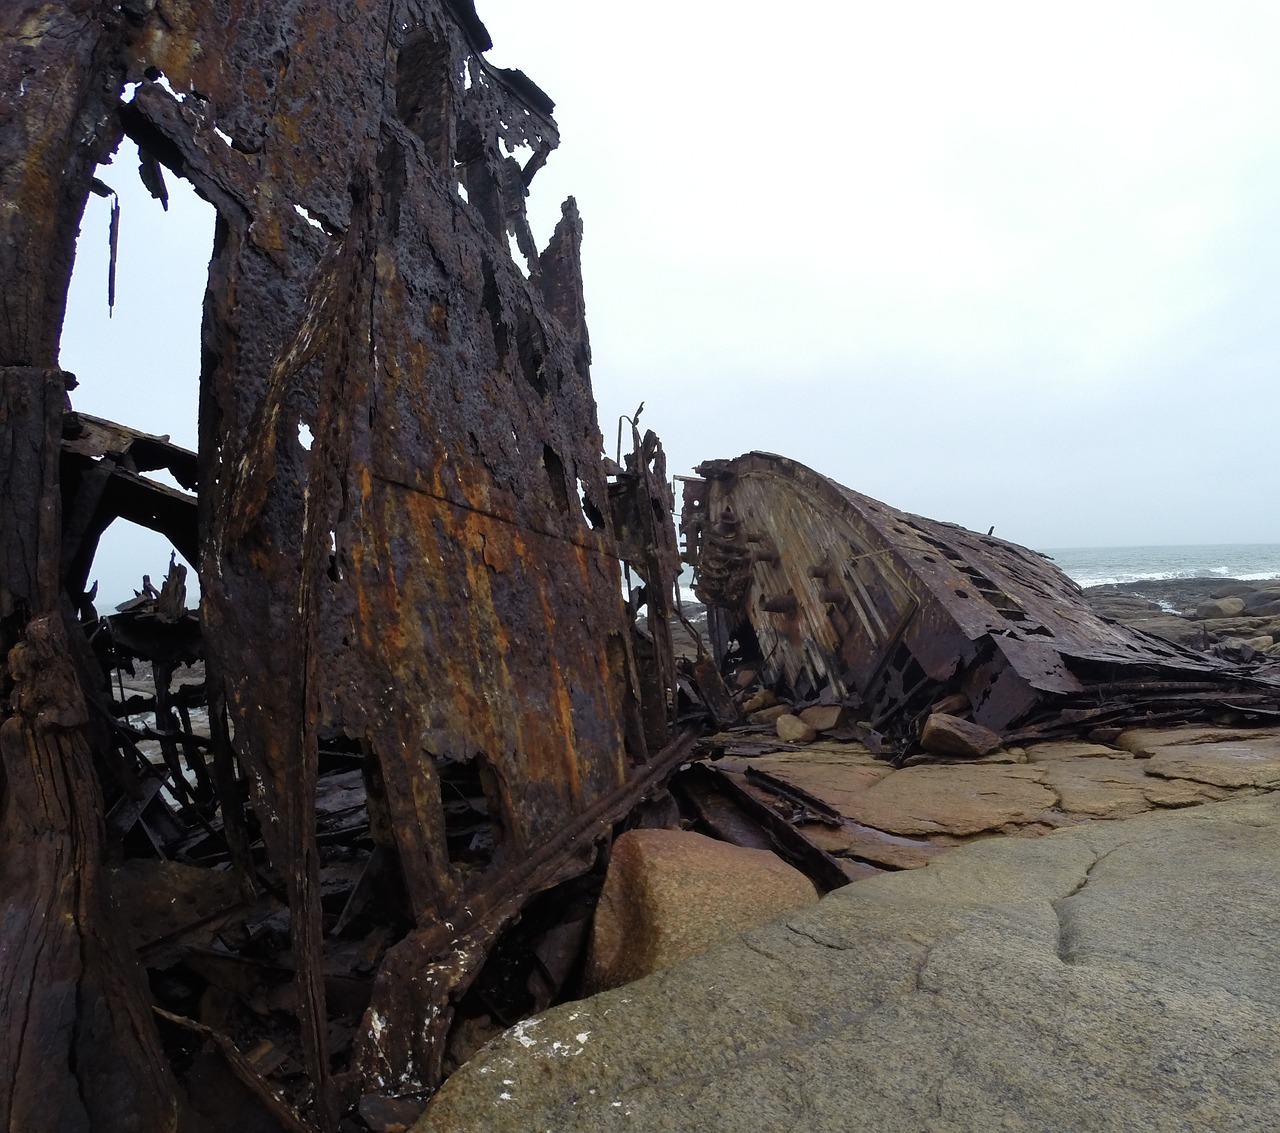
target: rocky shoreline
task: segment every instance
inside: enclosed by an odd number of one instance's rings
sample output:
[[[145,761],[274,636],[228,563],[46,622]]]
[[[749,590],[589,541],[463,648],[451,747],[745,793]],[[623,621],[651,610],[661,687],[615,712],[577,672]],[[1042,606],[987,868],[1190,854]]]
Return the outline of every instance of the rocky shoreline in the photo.
[[[1087,588],[1083,591],[1091,606],[1102,615],[1172,642],[1232,661],[1269,664],[1280,661],[1280,578],[1250,581],[1217,578],[1147,580]]]
[[[581,996],[519,1022],[465,1058],[413,1127],[414,1133],[604,1128],[770,1131],[865,1125],[888,1131],[1043,1128],[1046,1108],[1068,1114],[1071,1129],[1270,1127],[1276,1114],[1265,1086],[1275,1050],[1275,870],[1266,867],[1280,838],[1280,733],[1274,711],[1217,702],[1202,722],[1174,725],[1159,716],[1061,738],[991,737],[995,749],[934,744],[896,764],[854,737],[845,705],[789,701],[743,668],[729,681],[746,722],[705,738],[641,819],[615,840],[591,926]],[[1098,615],[1225,660],[1191,669],[1226,671],[1249,685],[1280,668],[1280,583],[1207,578],[1144,581],[1083,591]],[[686,601],[676,651],[692,657],[707,611]],[[942,709],[928,718],[984,732]],[[1244,1033],[1258,1057],[1239,1059],[1236,1035]]]

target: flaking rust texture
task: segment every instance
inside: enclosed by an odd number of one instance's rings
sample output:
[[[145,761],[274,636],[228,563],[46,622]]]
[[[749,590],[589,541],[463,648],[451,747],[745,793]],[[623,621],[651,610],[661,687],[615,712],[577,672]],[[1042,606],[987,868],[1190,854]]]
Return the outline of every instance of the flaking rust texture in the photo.
[[[1153,711],[1184,720],[1259,698],[1274,702],[1276,689],[1209,658],[1101,618],[1085,602],[1078,587],[1042,555],[1003,540],[906,513],[850,490],[792,460],[763,452],[704,463],[685,485],[681,524],[687,561],[695,566],[696,592],[709,606],[711,635],[719,660],[760,668],[767,683],[783,686],[794,696],[855,705],[877,747],[886,736],[890,751],[901,756],[913,751],[924,721],[939,704],[1011,739],[1151,718]]]
[[[655,775],[646,736],[664,735],[671,663],[642,689],[620,587],[619,554],[592,395],[579,254],[582,226],[571,198],[547,247],[538,252],[524,216],[528,185],[558,141],[551,100],[522,74],[487,64],[488,35],[468,0],[382,0],[263,3],[203,0],[11,4],[0,37],[0,174],[1,366],[51,397],[73,380],[57,372],[57,347],[77,227],[97,167],[125,133],[141,147],[144,181],[158,193],[165,174],[187,178],[218,213],[203,325],[195,535],[189,495],[150,495],[136,507],[175,540],[197,538],[210,704],[222,703],[270,859],[287,892],[312,1120],[325,1127],[364,1091],[419,1095],[438,1083],[452,1005],[478,971],[496,934],[537,890],[587,868],[597,835]],[[328,1042],[315,809],[319,752],[342,752],[362,760],[372,838],[406,894],[413,929],[384,956],[349,1066],[335,1077]],[[104,523],[98,500],[136,488],[136,455],[153,441],[93,420],[71,421],[63,462],[68,530],[57,575],[75,603]],[[22,637],[22,617],[58,607],[47,571],[5,578],[5,648]],[[463,823],[450,825],[454,800],[471,800]],[[635,454],[642,480],[661,453]],[[654,556],[641,573],[658,590]]]

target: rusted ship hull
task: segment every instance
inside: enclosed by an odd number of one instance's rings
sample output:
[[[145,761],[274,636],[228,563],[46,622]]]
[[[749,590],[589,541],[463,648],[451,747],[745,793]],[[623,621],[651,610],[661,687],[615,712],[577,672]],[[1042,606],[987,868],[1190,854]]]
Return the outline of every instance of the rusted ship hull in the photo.
[[[685,485],[682,525],[685,559],[695,567],[696,591],[710,607],[713,643],[721,660],[759,666],[767,683],[785,685],[796,697],[855,702],[869,729],[897,737],[896,752],[910,751],[934,705],[952,697],[950,708],[1007,737],[1025,729],[1072,730],[1171,708],[1186,714],[1250,691],[1250,678],[1218,662],[1097,616],[1077,587],[1043,555],[1003,540],[906,513],[844,487],[795,461],[763,452],[704,463]]]

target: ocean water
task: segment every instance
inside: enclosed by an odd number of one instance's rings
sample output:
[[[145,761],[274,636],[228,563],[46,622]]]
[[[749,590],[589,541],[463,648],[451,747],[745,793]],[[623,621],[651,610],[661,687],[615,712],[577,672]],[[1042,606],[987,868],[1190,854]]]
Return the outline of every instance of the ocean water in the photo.
[[[1247,581],[1280,577],[1280,544],[1216,544],[1209,545],[1067,548],[1043,551],[1060,569],[1082,587],[1130,582],[1187,578],[1231,578]]]
[[[1078,548],[1060,548],[1042,552],[1081,587],[1153,580],[1204,578],[1232,578],[1244,581],[1280,578],[1280,544],[1197,545]],[[698,601],[692,590],[693,571],[685,566],[680,577],[682,602],[694,604]]]

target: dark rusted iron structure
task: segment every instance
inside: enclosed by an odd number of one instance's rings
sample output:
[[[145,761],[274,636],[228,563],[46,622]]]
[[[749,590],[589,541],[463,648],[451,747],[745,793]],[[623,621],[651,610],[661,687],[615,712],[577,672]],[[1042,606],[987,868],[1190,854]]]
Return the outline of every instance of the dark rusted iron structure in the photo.
[[[660,447],[639,437],[630,469],[608,484],[592,394],[579,255],[582,228],[571,198],[546,249],[537,250],[524,214],[529,183],[558,142],[551,100],[523,74],[487,64],[488,36],[469,0],[219,3],[208,0],[12,2],[0,29],[0,633],[6,655],[0,961],[0,1126],[166,1130],[186,1123],[186,1104],[162,1052],[141,974],[119,929],[98,862],[142,830],[156,851],[196,860],[164,822],[165,806],[218,840],[245,899],[276,893],[288,928],[301,1073],[287,1097],[216,1028],[167,1012],[166,1050],[183,1027],[224,1050],[231,1071],[279,1126],[332,1128],[356,1103],[425,1095],[439,1082],[453,1014],[501,935],[539,892],[584,872],[611,828],[681,754],[665,744],[674,678],[665,626],[674,556]],[[143,182],[163,195],[164,170],[189,180],[218,213],[203,321],[199,453],[70,412],[58,345],[79,220],[102,163],[126,134],[140,146]],[[122,726],[81,623],[95,616],[84,588],[100,532],[120,514],[162,531],[200,568],[200,619],[186,612],[177,572],[141,618],[114,620],[109,648],[156,665],[155,735]],[[332,1048],[343,943],[317,840],[317,782],[336,769],[358,769],[349,789],[365,808],[364,872],[343,899],[378,888],[400,912],[367,936],[365,999],[348,1049]],[[632,556],[661,629],[647,644],[642,682],[618,558]],[[169,690],[175,666],[203,659],[204,689]],[[197,698],[209,705],[209,736],[177,724]],[[164,767],[142,756],[136,742],[160,737]],[[145,475],[163,466],[188,490],[166,488]],[[235,965],[222,953],[200,960],[205,974]]]
[[[708,605],[712,643],[719,660],[759,666],[766,683],[786,687],[796,697],[855,702],[872,732],[892,737],[891,751],[908,754],[931,710],[948,697],[948,708],[1012,739],[1138,719],[1193,718],[1210,710],[1276,700],[1276,689],[1214,660],[1100,617],[1085,602],[1078,587],[1041,554],[997,538],[905,513],[843,487],[793,460],[759,452],[699,465],[700,479],[686,480],[681,523],[685,560],[695,567],[695,591]]]

